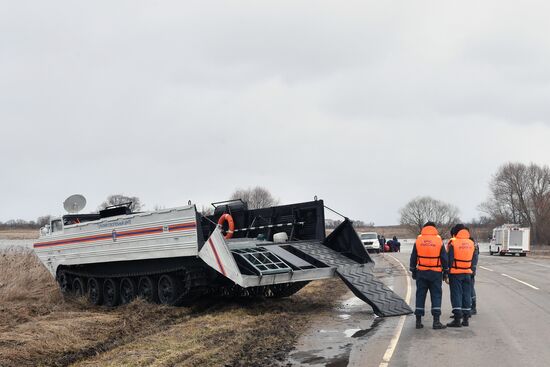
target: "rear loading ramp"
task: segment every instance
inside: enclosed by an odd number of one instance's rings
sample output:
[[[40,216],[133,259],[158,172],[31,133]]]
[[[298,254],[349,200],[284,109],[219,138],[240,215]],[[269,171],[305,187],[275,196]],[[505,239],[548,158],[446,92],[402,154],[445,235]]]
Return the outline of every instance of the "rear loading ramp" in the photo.
[[[383,317],[398,316],[411,314],[412,311],[405,301],[374,276],[373,271],[374,264],[372,262],[360,264],[344,255],[325,246],[311,242],[307,243],[292,244],[291,247],[298,251],[331,267],[336,267],[336,273],[356,296],[370,305],[376,315]]]
[[[265,243],[261,245],[242,247],[227,243],[223,237],[220,228],[216,228],[199,253],[199,257],[215,270],[238,285],[244,288],[265,285],[271,285],[323,279],[339,276],[355,295],[370,305],[378,316],[386,317],[410,314],[412,311],[402,298],[397,295],[373,275],[374,263],[364,248],[350,221],[345,220],[332,234],[322,241],[316,240],[286,242],[282,244]]]

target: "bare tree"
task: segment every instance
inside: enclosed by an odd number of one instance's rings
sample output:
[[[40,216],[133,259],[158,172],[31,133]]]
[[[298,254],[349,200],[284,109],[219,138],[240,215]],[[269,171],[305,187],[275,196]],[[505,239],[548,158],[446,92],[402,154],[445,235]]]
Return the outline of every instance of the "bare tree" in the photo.
[[[109,195],[105,201],[99,206],[98,210],[102,210],[109,206],[118,205],[127,203],[131,203],[130,208],[133,212],[137,212],[141,210],[144,205],[142,205],[141,201],[138,197],[132,196],[127,196],[120,194],[115,194],[113,195]]]
[[[455,223],[459,222],[459,211],[457,207],[447,203],[425,196],[427,197],[419,197],[412,200],[403,207],[400,211],[401,218],[400,223],[407,226],[418,233],[419,233],[426,222],[431,221],[435,223],[442,236],[448,235],[450,229]]]
[[[37,218],[36,222],[39,227],[41,227],[45,226],[45,225],[50,223],[51,217],[51,215],[44,215],[46,216],[41,216]]]
[[[534,243],[550,243],[550,168],[546,166],[539,166],[535,164],[526,165],[522,163],[507,163],[500,167],[492,179],[490,185],[490,195],[487,201],[479,206],[479,210],[489,215],[496,224],[511,223],[532,227],[532,238]]]
[[[257,186],[257,187],[245,189],[238,189],[231,195],[230,199],[241,199],[248,204],[249,209],[255,209],[268,207],[276,205],[279,203],[279,200],[274,198],[270,192],[264,187]]]
[[[214,212],[213,208],[210,206],[206,206],[202,205],[201,208],[200,213],[204,216],[209,216],[213,214]]]
[[[325,220],[325,227],[328,229],[333,229],[335,228],[342,223],[342,220],[326,219]]]

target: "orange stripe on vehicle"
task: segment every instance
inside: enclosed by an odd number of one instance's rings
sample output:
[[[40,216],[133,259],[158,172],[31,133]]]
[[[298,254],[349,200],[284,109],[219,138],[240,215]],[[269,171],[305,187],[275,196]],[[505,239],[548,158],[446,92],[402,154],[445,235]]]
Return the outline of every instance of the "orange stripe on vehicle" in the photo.
[[[226,273],[221,261],[221,260],[215,247],[211,238],[210,237],[208,241],[209,243],[211,248],[214,254],[216,261],[217,262],[220,269],[220,270],[225,277],[226,275]]]

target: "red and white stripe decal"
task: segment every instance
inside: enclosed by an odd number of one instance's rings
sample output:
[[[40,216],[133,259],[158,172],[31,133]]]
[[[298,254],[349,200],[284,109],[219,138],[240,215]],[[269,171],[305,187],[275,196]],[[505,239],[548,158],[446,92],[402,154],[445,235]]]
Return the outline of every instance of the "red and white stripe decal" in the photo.
[[[52,241],[35,243],[32,247],[36,248],[65,245],[77,244],[85,242],[89,242],[105,240],[113,240],[113,231],[98,235],[81,237]],[[162,225],[157,227],[143,228],[118,232],[114,232],[117,239],[128,237],[142,236],[160,234],[164,232]],[[168,226],[168,231],[170,232],[194,230],[196,227],[196,222],[188,222],[184,223],[181,223]]]
[[[219,268],[221,272],[224,276],[228,276],[227,275],[224,268],[220,258],[213,242],[211,238],[210,237],[208,241],[212,250]]]

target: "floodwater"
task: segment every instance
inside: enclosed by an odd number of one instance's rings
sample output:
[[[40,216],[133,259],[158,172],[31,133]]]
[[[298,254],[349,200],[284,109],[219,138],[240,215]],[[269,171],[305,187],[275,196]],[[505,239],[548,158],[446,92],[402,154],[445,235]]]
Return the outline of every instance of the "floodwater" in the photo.
[[[406,253],[410,253],[412,252],[412,248],[416,240],[412,239],[405,239],[401,240],[400,238],[401,248],[401,252]],[[482,242],[484,243],[478,243],[480,250],[481,253],[485,253],[489,252],[489,243],[488,243]],[[444,240],[445,245],[446,244],[448,240]]]
[[[5,248],[18,247],[33,248],[33,243],[37,240],[10,240],[0,239],[0,250]]]

